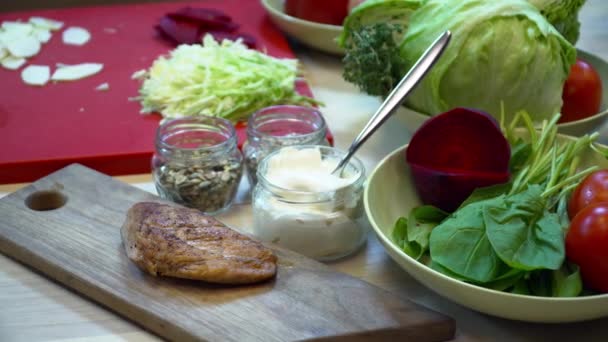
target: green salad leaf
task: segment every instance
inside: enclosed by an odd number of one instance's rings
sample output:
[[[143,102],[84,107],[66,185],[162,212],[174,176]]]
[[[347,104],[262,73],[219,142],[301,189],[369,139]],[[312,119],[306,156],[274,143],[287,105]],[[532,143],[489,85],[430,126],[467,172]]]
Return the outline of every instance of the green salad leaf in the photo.
[[[393,239],[402,250],[414,259],[418,259],[428,251],[429,247],[429,237],[433,228],[449,215],[440,209],[432,206],[421,206],[413,209],[410,213],[407,219],[402,217],[398,219],[393,230]]]
[[[528,189],[520,193],[504,197],[504,201],[497,206],[486,206],[483,215],[487,236],[494,250],[503,262],[512,267],[519,270],[550,269],[555,270],[561,266],[565,258],[565,253],[563,229],[556,214],[548,211],[542,196],[543,189],[537,185],[531,185]]]
[[[259,109],[276,104],[292,104],[310,106],[320,103],[314,99],[299,95],[294,88],[298,72],[298,62],[294,59],[278,59],[255,50],[249,49],[240,41],[223,40],[220,44],[207,34],[203,41],[203,45],[180,45],[167,56],[162,56],[155,60],[150,69],[136,72],[133,77],[143,81],[137,98],[142,104],[142,113],[158,112],[167,118],[202,115],[222,117],[236,122],[245,118]]]
[[[486,228],[483,218],[483,212],[486,206],[494,206],[502,201],[501,197],[471,203],[455,212],[439,225],[432,230],[430,237],[430,256],[433,261],[459,276],[477,283],[485,283],[496,279],[501,273],[503,263],[493,248],[486,233]]]

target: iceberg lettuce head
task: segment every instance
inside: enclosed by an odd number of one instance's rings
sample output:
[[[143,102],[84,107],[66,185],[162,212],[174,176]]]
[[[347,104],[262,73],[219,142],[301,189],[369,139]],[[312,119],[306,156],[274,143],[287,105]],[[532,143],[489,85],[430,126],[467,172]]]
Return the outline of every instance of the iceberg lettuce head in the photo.
[[[410,68],[439,34],[448,29],[452,31],[452,40],[444,54],[408,98],[408,105],[414,109],[429,115],[434,115],[456,107],[467,107],[476,108],[498,116],[503,109],[508,122],[517,111],[523,110],[534,114],[533,120],[538,122],[560,111],[562,104],[562,89],[570,69],[576,58],[576,50],[532,4],[524,0],[504,0],[498,1],[476,0],[429,0],[410,16],[408,30],[400,46],[400,56],[406,63],[406,68]]]

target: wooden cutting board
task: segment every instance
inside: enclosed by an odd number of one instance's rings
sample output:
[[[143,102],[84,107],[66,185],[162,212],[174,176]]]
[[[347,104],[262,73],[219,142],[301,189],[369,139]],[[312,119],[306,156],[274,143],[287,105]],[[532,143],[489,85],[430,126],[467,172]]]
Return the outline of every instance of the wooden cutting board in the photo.
[[[419,341],[438,341],[453,338],[455,325],[452,319],[427,309],[356,278],[332,271],[329,267],[295,253],[273,246],[279,258],[279,269],[276,279],[261,284],[244,286],[221,286],[192,281],[153,277],[142,272],[128,259],[121,244],[120,229],[128,209],[135,202],[147,200],[161,201],[158,197],[78,164],[73,164],[37,181],[29,186],[0,199],[0,252],[22,262],[163,337],[171,340],[254,341],[285,341],[313,339],[354,341],[404,338]]]

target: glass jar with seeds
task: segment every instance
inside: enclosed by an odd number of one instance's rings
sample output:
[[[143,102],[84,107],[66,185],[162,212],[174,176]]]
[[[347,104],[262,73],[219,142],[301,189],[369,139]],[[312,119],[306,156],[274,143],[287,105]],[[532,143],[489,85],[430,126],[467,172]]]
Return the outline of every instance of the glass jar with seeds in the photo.
[[[326,137],[327,129],[325,121],[322,115],[317,109],[309,107],[289,105],[278,105],[261,109],[250,116],[247,125],[247,139],[243,146],[243,151],[248,177],[252,188],[257,182],[256,172],[259,162],[270,153],[284,146],[305,145],[329,145]]]
[[[153,172],[156,189],[161,197],[194,208],[198,209],[207,214],[216,214],[229,208],[234,200],[242,174],[243,157],[237,146],[237,140],[234,126],[227,120],[215,117],[201,116],[197,117],[175,119],[164,122],[158,129],[155,142],[156,152],[152,161]]]

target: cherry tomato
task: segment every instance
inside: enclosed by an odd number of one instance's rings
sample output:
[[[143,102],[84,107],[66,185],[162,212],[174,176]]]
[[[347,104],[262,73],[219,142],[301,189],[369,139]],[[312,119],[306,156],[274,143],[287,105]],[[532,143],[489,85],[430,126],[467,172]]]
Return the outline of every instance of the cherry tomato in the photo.
[[[297,17],[305,20],[334,25],[341,25],[348,12],[348,0],[285,0],[285,12],[289,15]]]
[[[602,84],[600,76],[594,68],[583,60],[577,59],[576,63],[571,67],[570,73],[565,83],[562,96],[563,102],[561,117],[559,122],[567,122],[581,119],[596,114],[600,111],[600,107],[602,98]]]
[[[574,190],[569,200],[568,207],[568,212],[570,219],[573,219],[576,214],[582,209],[592,203],[601,202],[608,202],[608,169],[602,169],[594,172],[585,177]]]
[[[565,244],[566,250],[566,257],[580,267],[581,277],[586,287],[603,292],[608,292],[608,202],[600,202],[591,204],[580,211],[571,222],[566,238]]]

